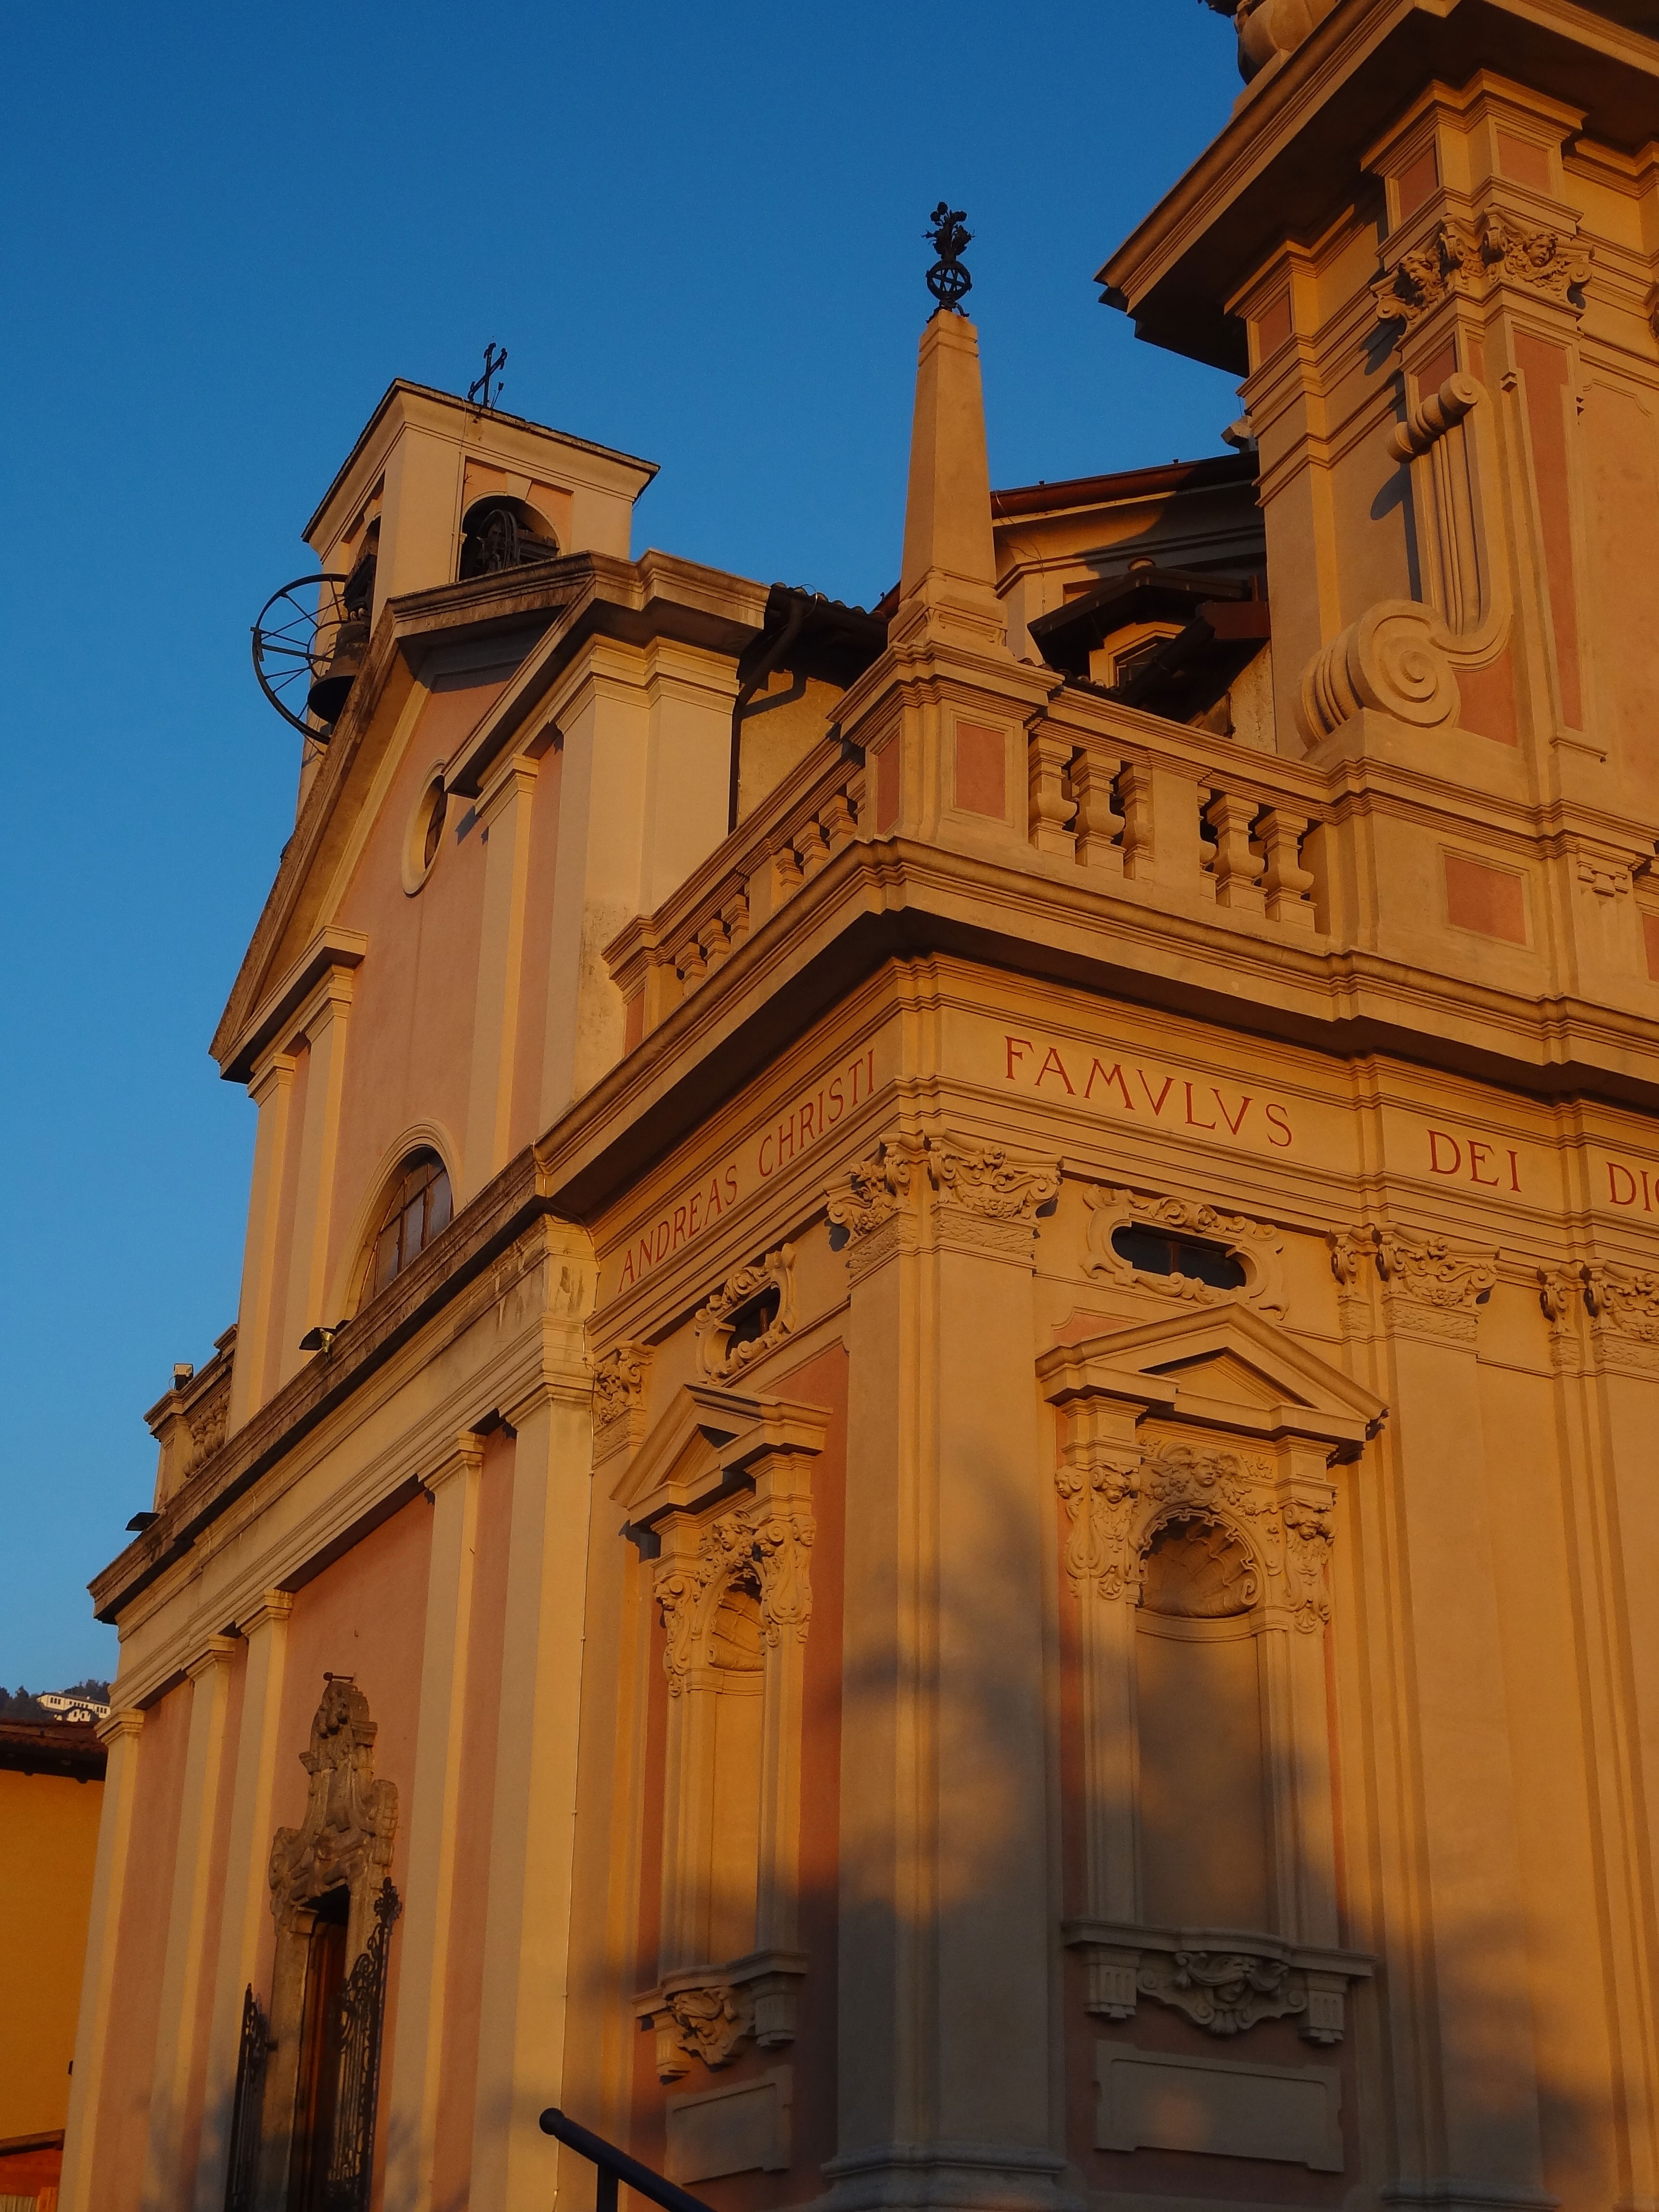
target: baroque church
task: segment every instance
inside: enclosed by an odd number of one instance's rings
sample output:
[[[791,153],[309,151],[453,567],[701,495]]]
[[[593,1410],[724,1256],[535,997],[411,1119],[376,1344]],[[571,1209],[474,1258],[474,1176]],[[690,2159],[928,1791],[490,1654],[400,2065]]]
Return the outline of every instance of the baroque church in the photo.
[[[301,615],[297,820],[211,1048],[258,1114],[240,1306],[210,1359],[160,1399],[155,1510],[93,1587],[121,1641],[62,2185],[62,2212],[611,2212],[620,2150],[640,2198],[732,2212],[1431,2206],[1449,2212],[1652,2212],[1659,2204],[1659,32],[1645,0],[1242,0],[1242,94],[1210,146],[1100,270],[1142,338],[1241,380],[1231,451],[1197,462],[994,490],[951,210],[918,363],[900,583],[869,610],[631,546],[648,463],[469,399],[394,382],[305,527],[324,602]]]

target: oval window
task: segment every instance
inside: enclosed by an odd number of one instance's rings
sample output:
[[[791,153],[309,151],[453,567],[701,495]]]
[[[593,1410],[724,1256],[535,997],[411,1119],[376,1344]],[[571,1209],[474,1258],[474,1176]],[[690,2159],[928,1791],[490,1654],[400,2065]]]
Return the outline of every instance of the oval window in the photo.
[[[1202,1239],[1176,1235],[1138,1225],[1121,1226],[1112,1233],[1113,1250],[1138,1271],[1164,1276],[1181,1275],[1219,1290],[1244,1289],[1247,1273],[1239,1261],[1224,1246]]]

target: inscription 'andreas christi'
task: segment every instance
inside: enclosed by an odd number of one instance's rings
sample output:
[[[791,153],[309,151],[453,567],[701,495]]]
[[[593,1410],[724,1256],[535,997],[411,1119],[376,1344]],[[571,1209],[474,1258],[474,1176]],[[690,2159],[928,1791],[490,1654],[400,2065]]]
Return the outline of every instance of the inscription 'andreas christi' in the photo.
[[[846,1113],[868,1101],[876,1084],[876,1049],[872,1045],[812,1088],[798,1095],[778,1115],[695,1185],[678,1193],[650,1227],[633,1237],[617,1258],[605,1260],[603,1268],[617,1266],[617,1281],[602,1286],[601,1299],[628,1288],[720,1218],[741,1199],[791,1166],[800,1154],[834,1128]]]
[[[1089,1053],[1085,1048],[1068,1046],[1064,1054],[1057,1046],[1005,1031],[1005,1079],[1010,1082],[1054,1097],[1069,1097],[1116,1112],[1137,1115],[1164,1123],[1233,1139],[1260,1139],[1280,1149],[1292,1146],[1295,1135],[1285,1103],[1241,1089],[1237,1092],[1155,1066]]]

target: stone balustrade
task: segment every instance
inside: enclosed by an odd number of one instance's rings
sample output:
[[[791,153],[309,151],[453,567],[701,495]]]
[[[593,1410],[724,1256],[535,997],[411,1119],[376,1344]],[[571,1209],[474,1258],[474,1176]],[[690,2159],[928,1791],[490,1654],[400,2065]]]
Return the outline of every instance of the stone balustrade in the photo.
[[[1304,842],[1322,818],[1306,777],[1278,759],[1182,729],[1180,745],[1165,752],[1138,734],[1134,745],[1044,720],[1033,728],[1028,747],[1030,838],[1036,853],[1085,872],[1103,888],[1110,882],[1155,885],[1298,930],[1316,930],[1316,874],[1304,860]],[[605,949],[605,958],[628,1006],[627,1048],[649,1036],[846,846],[867,836],[865,768],[854,751],[831,735],[806,756],[767,799],[654,914],[634,917]]]
[[[654,1030],[728,959],[745,939],[860,835],[865,784],[862,762],[832,735],[822,741],[653,915],[635,917],[605,949],[605,957],[629,1007],[627,1040],[630,1048]]]
[[[1029,744],[1030,836],[1036,851],[1107,880],[1152,884],[1212,898],[1218,907],[1307,931],[1316,930],[1316,874],[1304,860],[1304,844],[1322,818],[1300,776],[1292,789],[1276,789],[1276,757],[1260,754],[1198,757],[1186,741],[1176,755],[1044,722],[1033,730]]]

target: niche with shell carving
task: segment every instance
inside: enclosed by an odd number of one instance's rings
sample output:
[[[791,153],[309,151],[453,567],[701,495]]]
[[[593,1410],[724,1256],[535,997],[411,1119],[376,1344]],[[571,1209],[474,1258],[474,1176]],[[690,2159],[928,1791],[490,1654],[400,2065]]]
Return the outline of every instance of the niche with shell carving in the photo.
[[[1087,1962],[1087,2010],[1123,2022],[1152,1998],[1214,2036],[1235,2036],[1268,2019],[1290,2019],[1304,2039],[1325,2045],[1343,2039],[1347,1990],[1370,1974],[1370,1961],[1340,1946],[1328,1647],[1338,1468],[1353,1464],[1387,1412],[1378,1400],[1235,1294],[1221,1293],[1043,1353],[1038,1380],[1060,1416],[1059,1493],[1079,1692],[1082,1883],[1067,1911],[1066,1941]]]
[[[656,1549],[651,1589],[661,1622],[666,1685],[657,1979],[636,2001],[637,2015],[655,2032],[657,2073],[666,2081],[729,2063],[745,2045],[779,2050],[794,2039],[798,1992],[809,1963],[799,1947],[798,1875],[805,1658],[811,1613],[811,1462],[822,1448],[828,1419],[824,1409],[698,1384],[684,1386],[638,1449],[612,1495]],[[773,1279],[738,1282],[720,1326]]]
[[[1265,1929],[1272,1925],[1259,1650],[1264,1577],[1246,1543],[1218,1520],[1176,1516],[1154,1530],[1144,1557],[1135,1637],[1142,1910],[1148,1922],[1170,1925]]]

